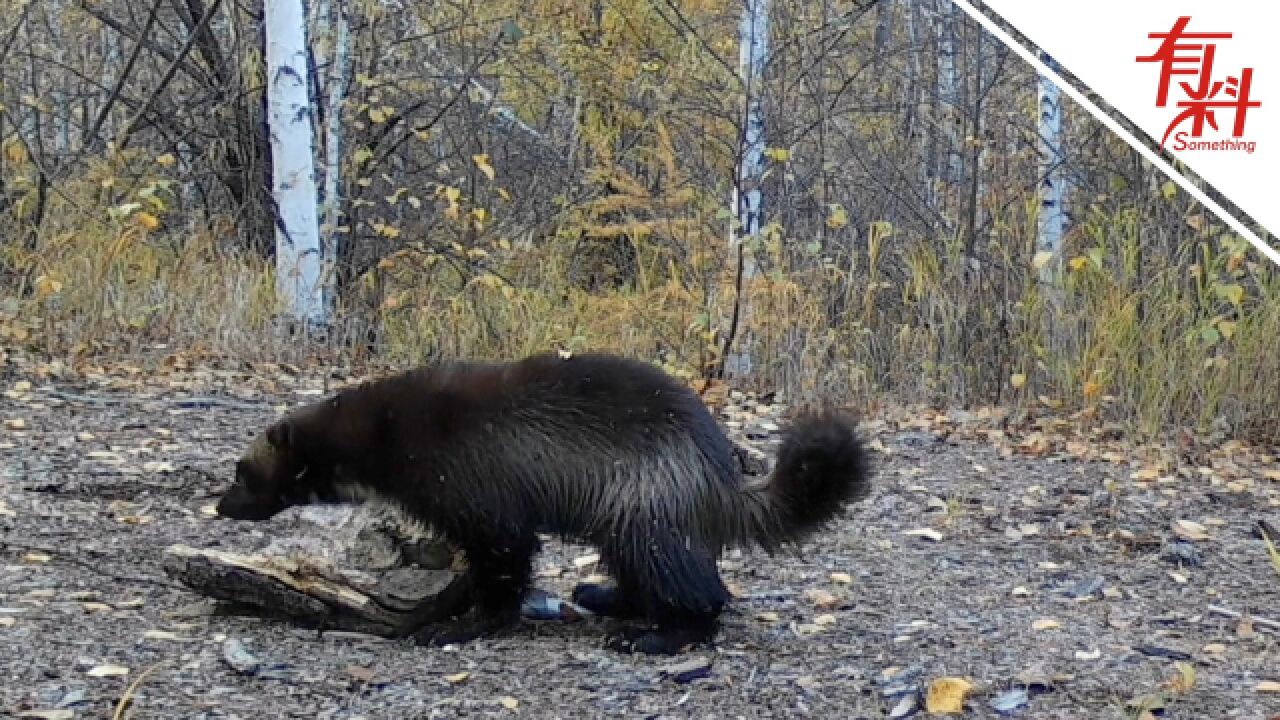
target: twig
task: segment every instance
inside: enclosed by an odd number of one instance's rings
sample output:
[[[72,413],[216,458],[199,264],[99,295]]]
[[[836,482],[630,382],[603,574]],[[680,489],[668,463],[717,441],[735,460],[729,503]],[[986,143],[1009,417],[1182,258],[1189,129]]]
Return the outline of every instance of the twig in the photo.
[[[58,557],[72,564],[79,566],[116,581],[151,585],[168,589],[185,589],[181,586],[173,583],[146,577],[116,574],[103,568],[100,564],[80,559],[67,551],[45,546],[12,541],[7,539],[0,539],[0,547],[10,548],[30,552],[39,552]]]
[[[1257,627],[1264,628],[1275,632],[1280,633],[1280,621],[1252,615],[1248,615],[1250,621]],[[1241,619],[1246,616],[1239,612],[1233,611],[1224,607],[1210,604],[1207,608],[1210,613],[1234,619]]]
[[[180,408],[194,408],[223,407],[244,410],[261,410],[268,407],[264,404],[252,403],[216,396],[195,396],[193,397],[168,399],[152,398],[135,398],[138,402],[159,400]],[[55,388],[46,388],[45,391],[51,396],[65,401],[85,404],[109,406],[126,404],[127,399],[89,395],[75,393]]]
[[[167,663],[167,660],[162,660],[149,667],[139,674],[135,680],[128,686],[118,702],[111,720],[123,720],[125,711],[130,704],[133,696],[145,678],[156,670]]]

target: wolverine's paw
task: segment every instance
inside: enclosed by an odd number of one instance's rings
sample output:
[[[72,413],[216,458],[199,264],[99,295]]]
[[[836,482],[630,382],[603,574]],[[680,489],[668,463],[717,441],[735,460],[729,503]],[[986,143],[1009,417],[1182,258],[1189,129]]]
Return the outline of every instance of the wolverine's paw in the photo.
[[[511,622],[487,620],[457,620],[426,626],[412,635],[413,643],[420,646],[441,647],[448,645],[461,645],[482,637],[494,637],[510,630],[515,624]]]
[[[617,652],[656,655],[672,655],[679,654],[700,643],[706,642],[711,639],[705,632],[680,629],[653,629],[627,628],[611,634],[606,640],[606,648]]]
[[[621,594],[616,585],[589,583],[580,583],[573,590],[571,598],[574,603],[597,615],[612,617],[627,617],[636,615],[634,610]]]

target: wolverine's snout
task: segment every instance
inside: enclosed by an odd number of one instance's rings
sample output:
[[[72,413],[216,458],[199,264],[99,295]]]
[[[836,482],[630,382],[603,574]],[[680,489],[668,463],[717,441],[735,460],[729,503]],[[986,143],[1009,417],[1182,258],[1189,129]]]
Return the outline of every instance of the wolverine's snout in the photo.
[[[252,492],[243,484],[237,482],[224,495],[217,504],[216,510],[218,515],[230,519],[253,521],[268,520],[288,506],[279,497],[271,495],[259,495]]]

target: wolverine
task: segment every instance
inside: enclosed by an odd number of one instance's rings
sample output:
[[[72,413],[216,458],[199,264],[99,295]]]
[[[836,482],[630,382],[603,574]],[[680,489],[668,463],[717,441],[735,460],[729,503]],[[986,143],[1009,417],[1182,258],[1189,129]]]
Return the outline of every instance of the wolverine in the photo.
[[[757,545],[768,551],[803,540],[869,491],[870,465],[850,418],[829,409],[802,414],[787,429],[772,475],[764,482],[745,482],[730,444],[697,394],[653,365],[605,354],[548,354],[504,364],[446,363],[367,382],[290,412],[256,438],[236,466],[236,481],[218,503],[218,514],[231,519],[262,521],[295,504],[384,501],[446,537],[466,554],[473,598],[469,607],[452,620],[423,627],[414,637],[422,644],[459,643],[501,631],[516,623],[541,532],[595,545],[613,582],[576,586],[572,599],[597,614],[627,619],[607,643],[620,651],[671,654],[712,639],[728,596],[715,562],[727,547]]]

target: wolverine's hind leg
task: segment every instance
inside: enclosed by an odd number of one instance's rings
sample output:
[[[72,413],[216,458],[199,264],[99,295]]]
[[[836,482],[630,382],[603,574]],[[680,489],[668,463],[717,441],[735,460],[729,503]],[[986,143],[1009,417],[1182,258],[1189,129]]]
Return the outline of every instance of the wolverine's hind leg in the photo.
[[[531,535],[526,538],[478,541],[462,544],[467,557],[474,605],[471,613],[447,622],[432,624],[416,632],[413,639],[419,644],[440,645],[464,643],[481,636],[494,635],[518,623],[520,615],[520,605],[530,580],[532,559],[538,548],[536,536]]]
[[[714,554],[702,545],[669,532],[659,532],[639,543],[605,550],[606,559],[618,580],[618,586],[609,599],[617,606],[643,618],[644,625],[625,629],[608,639],[608,646],[619,651],[653,654],[676,654],[688,646],[712,640],[718,626],[718,618],[729,596],[719,576]]]
[[[584,583],[575,586],[571,597],[573,602],[597,615],[618,618],[628,618],[640,615],[640,611],[620,588],[616,582],[604,583]]]

